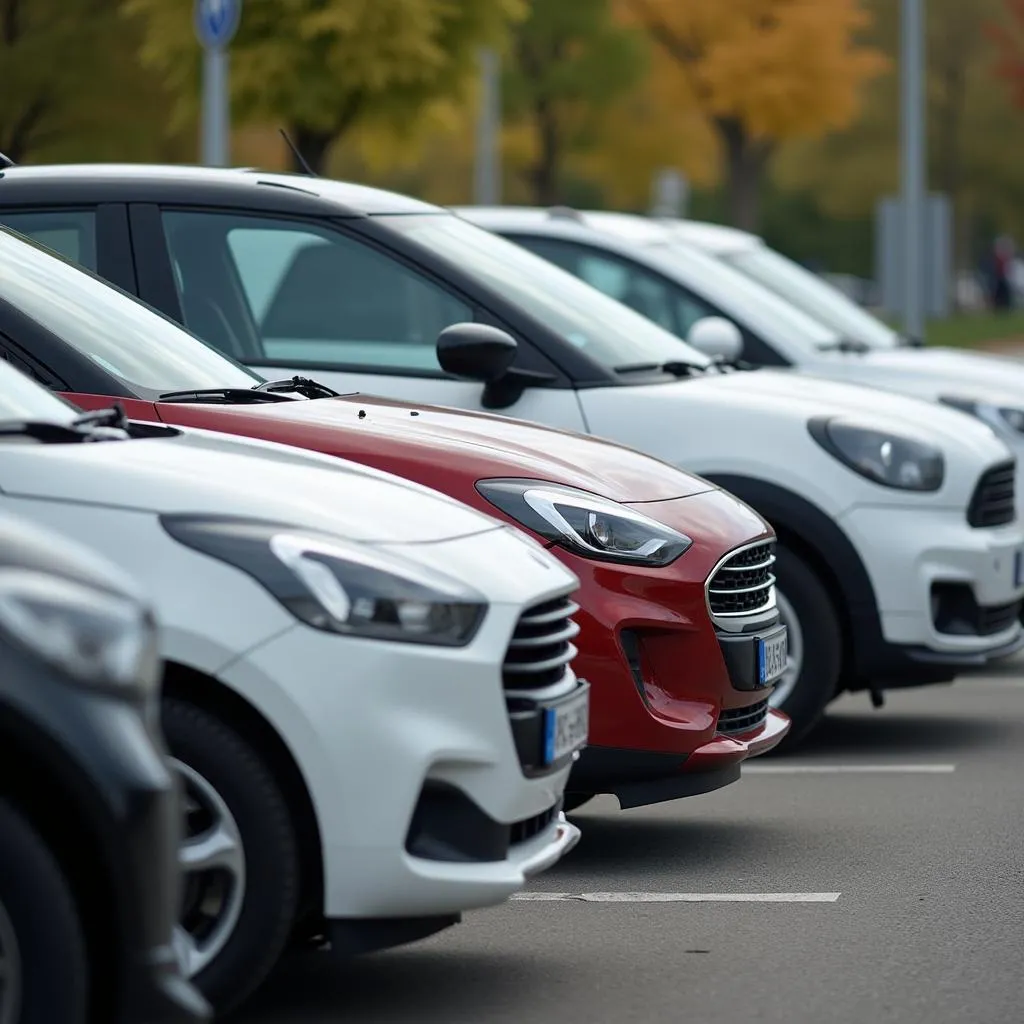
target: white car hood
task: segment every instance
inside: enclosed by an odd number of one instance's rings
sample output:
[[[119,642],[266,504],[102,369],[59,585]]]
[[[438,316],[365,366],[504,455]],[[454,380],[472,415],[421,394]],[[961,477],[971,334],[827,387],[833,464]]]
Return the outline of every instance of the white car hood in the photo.
[[[932,400],[944,397],[963,398],[1016,408],[1024,408],[1024,362],[991,354],[970,352],[947,348],[876,350],[863,354],[828,354],[800,366],[803,371],[831,379],[865,384]]]
[[[0,443],[0,491],[13,496],[151,512],[229,515],[278,521],[310,529],[319,529],[355,541],[400,543],[433,542],[503,528],[496,520],[438,492],[353,463],[268,442],[253,441],[201,430],[189,430],[172,437],[91,443],[53,444]]]

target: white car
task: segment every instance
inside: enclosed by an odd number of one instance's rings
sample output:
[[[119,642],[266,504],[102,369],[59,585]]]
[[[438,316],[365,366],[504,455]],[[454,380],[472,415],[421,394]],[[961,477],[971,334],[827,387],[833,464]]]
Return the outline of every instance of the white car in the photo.
[[[455,922],[462,910],[500,903],[573,846],[580,834],[561,814],[563,787],[586,730],[588,687],[571,672],[575,576],[522,533],[428,489],[332,457],[200,431],[128,422],[117,409],[85,415],[0,361],[0,508],[88,544],[147,585],[162,622],[162,653],[167,662],[161,724],[185,782],[188,810],[181,860],[186,879],[177,943],[188,973],[220,1009],[238,1002],[262,980],[287,942],[325,937],[342,952],[366,951],[420,938]],[[522,659],[523,645],[551,639],[541,662]],[[509,651],[516,652],[516,674],[502,672]]]
[[[305,176],[222,169],[114,165],[9,169],[0,188],[0,220],[88,264],[97,250],[95,231],[106,232],[105,274],[230,356],[270,377],[309,373],[342,392],[364,391],[412,402],[490,411],[612,439],[719,482],[753,506],[777,528],[777,598],[788,631],[790,659],[771,700],[792,717],[791,739],[807,733],[831,699],[844,689],[869,689],[878,700],[885,687],[943,680],[1021,647],[1024,534],[1014,500],[1016,465],[1010,451],[987,426],[954,410],[878,391],[767,370],[741,372],[722,367],[637,313],[535,255],[439,207],[381,190]],[[721,336],[722,320],[703,323]]]
[[[1024,454],[1024,363],[1009,358],[958,349],[914,346],[820,278],[765,246],[758,237],[729,227],[676,220],[653,220],[635,215],[589,211],[500,208],[463,211],[475,221],[514,240],[629,305],[709,355],[742,360],[758,366],[792,367],[802,374],[883,389],[947,404],[982,419],[1005,440],[1019,460]],[[1017,502],[1024,503],[1024,476],[1017,480]]]

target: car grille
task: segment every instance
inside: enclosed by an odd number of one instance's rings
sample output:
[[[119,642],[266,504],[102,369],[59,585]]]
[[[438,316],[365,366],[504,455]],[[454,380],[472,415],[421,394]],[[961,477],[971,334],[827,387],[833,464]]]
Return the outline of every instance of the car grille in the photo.
[[[724,709],[720,712],[717,729],[718,733],[729,735],[745,733],[753,730],[760,726],[766,719],[769,708],[769,702],[767,698],[757,703],[742,708]]]
[[[708,605],[713,615],[736,616],[757,612],[771,604],[775,577],[771,570],[775,561],[774,542],[766,542],[745,549],[731,556],[721,564],[707,584]]]
[[[510,826],[510,846],[514,846],[528,841],[544,831],[556,817],[560,807],[560,803],[554,805],[545,811],[532,817],[515,822]]]
[[[571,617],[579,608],[567,595],[531,607],[521,615],[510,642],[503,666],[503,677],[505,689],[514,691],[542,689],[557,683],[564,677],[568,665],[578,652],[571,640],[579,633],[579,628]]]
[[[968,509],[968,522],[973,527],[990,527],[1012,522],[1015,517],[1015,485],[1016,465],[1013,460],[995,466],[983,473],[976,487]]]

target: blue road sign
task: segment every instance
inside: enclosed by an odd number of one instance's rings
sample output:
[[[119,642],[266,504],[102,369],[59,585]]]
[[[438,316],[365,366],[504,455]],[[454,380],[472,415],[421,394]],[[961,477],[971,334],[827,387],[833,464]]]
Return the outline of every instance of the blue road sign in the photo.
[[[194,15],[195,30],[200,43],[207,49],[221,49],[227,46],[237,31],[240,19],[242,0],[195,0]]]

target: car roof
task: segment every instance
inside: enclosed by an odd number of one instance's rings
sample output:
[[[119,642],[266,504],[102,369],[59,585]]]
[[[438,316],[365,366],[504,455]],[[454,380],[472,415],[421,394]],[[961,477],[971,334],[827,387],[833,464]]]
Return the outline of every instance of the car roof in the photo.
[[[212,168],[183,165],[126,164],[68,164],[64,165],[19,165],[4,168],[0,174],[0,203],[5,186],[14,186],[13,191],[56,197],[65,187],[74,189],[76,194],[119,196],[126,200],[150,194],[173,198],[185,197],[205,188],[215,191],[219,199],[229,197],[233,203],[243,203],[259,191],[262,195],[272,190],[276,193],[324,201],[337,208],[337,215],[368,216],[386,214],[441,213],[441,208],[407,196],[363,185],[292,173],[267,172],[254,168]]]
[[[688,242],[717,255],[748,251],[764,246],[764,242],[759,236],[733,227],[705,222],[691,221],[679,219],[664,222],[671,227],[677,236]]]

